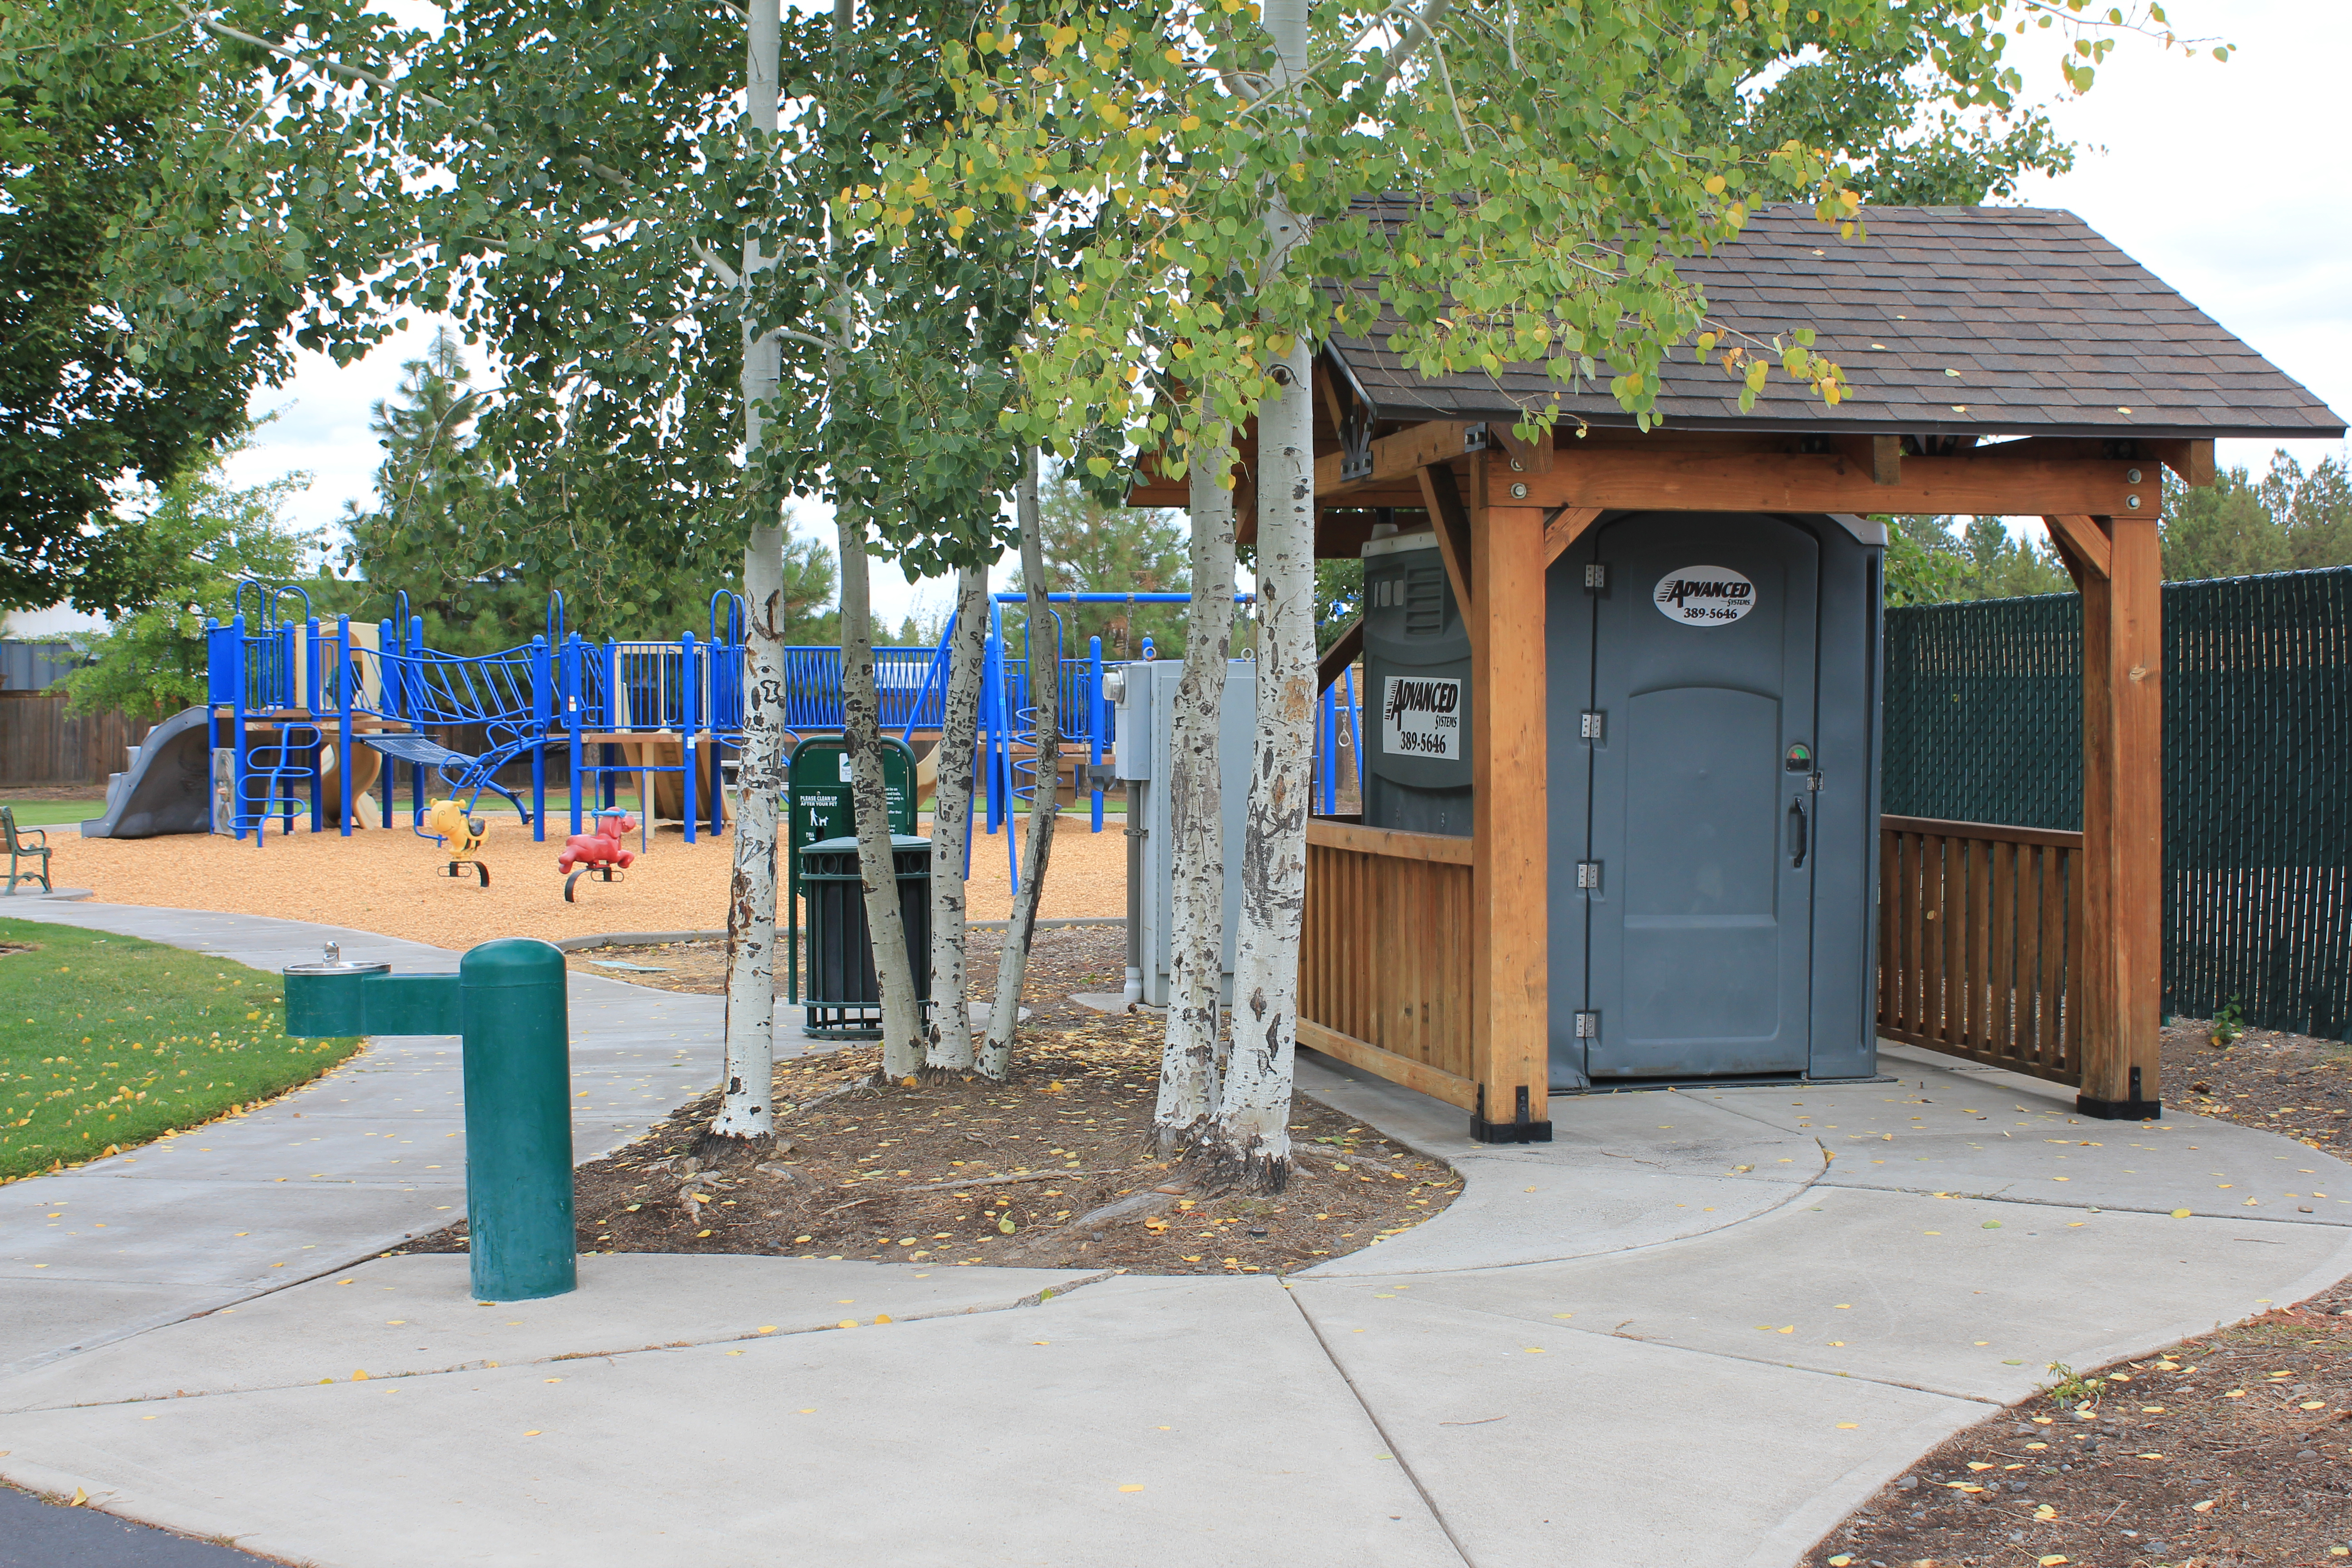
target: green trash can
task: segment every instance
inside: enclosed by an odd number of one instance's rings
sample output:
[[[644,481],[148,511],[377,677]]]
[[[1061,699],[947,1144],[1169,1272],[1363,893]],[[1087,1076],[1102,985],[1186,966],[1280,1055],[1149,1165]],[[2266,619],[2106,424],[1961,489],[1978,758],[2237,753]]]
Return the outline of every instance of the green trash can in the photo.
[[[881,1037],[880,991],[875,968],[856,838],[845,836],[807,845],[798,850],[800,890],[807,904],[807,994],[803,998],[807,1033],[824,1038],[866,1039]],[[930,984],[929,918],[931,843],[928,838],[893,834],[892,851],[901,913],[918,1000],[929,1007]]]

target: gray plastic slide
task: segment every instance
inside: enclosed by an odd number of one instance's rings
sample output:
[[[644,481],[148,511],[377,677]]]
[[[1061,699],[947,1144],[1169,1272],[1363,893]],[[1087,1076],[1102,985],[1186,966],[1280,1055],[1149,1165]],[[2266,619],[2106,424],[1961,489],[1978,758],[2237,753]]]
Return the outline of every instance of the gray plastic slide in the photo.
[[[104,815],[80,823],[81,837],[130,838],[211,831],[210,737],[207,709],[194,706],[173,716],[148,732],[126,772],[110,775]]]

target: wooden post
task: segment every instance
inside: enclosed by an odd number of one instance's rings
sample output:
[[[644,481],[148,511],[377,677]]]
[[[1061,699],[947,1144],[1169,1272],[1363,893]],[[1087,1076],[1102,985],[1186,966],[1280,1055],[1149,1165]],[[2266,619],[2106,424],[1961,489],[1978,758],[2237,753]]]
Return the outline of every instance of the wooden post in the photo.
[[[2081,573],[2084,632],[2084,829],[2081,969],[2069,988],[2071,1004],[2081,1008],[2082,1075],[2077,1109],[2084,1114],[2109,1120],[2149,1120],[2160,1116],[2159,1060],[2162,994],[2163,868],[2161,574],[2157,521],[2152,515],[2091,519],[2104,534],[2107,559]]]
[[[1470,1130],[1475,1140],[1496,1142],[1549,1142],[1548,853],[1545,544],[1543,510],[1509,494],[1514,474],[1497,457],[1474,457],[1467,578],[1475,598],[1462,606],[1471,632],[1474,867],[1472,897],[1471,1057],[1477,1102]]]

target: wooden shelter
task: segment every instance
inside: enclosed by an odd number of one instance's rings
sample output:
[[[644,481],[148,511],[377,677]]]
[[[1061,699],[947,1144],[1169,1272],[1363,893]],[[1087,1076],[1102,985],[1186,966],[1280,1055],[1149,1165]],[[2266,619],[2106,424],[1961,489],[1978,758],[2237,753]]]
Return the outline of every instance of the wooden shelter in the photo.
[[[1661,427],[1643,434],[1606,394],[1560,396],[1565,416],[1549,445],[1520,442],[1511,426],[1559,395],[1540,365],[1432,380],[1411,373],[1380,336],[1328,342],[1318,358],[1317,554],[1355,556],[1378,520],[1426,513],[1472,637],[1474,829],[1468,839],[1311,821],[1300,1043],[1470,1110],[1475,1137],[1500,1142],[1549,1140],[1547,907],[1547,776],[1546,571],[1588,528],[1615,511],[2039,515],[2084,597],[2084,821],[2080,834],[1883,818],[1876,940],[1878,1033],[2074,1085],[2084,1114],[2119,1120],[2158,1116],[2164,879],[2159,519],[2164,468],[2193,487],[2212,483],[2215,437],[2340,437],[2342,419],[2068,212],[1982,207],[1872,210],[1864,241],[1844,241],[1805,209],[1761,212],[1738,244],[1684,267],[1720,322],[1765,338],[1805,326],[1851,378],[1853,397],[1833,407],[1778,376],[1748,414],[1720,365],[1681,361],[1666,372]],[[1131,494],[1135,504],[1184,505],[1184,488],[1144,475]],[[1357,655],[1346,638],[1325,659],[1326,684]]]

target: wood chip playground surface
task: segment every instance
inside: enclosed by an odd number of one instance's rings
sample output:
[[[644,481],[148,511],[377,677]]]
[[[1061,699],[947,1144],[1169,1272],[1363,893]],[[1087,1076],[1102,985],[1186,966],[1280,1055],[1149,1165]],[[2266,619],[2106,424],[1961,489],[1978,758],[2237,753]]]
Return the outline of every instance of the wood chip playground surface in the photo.
[[[490,867],[490,887],[442,875],[446,861],[432,842],[415,836],[405,825],[360,829],[348,838],[332,832],[270,836],[261,847],[213,835],[179,835],[143,839],[83,839],[71,827],[49,832],[56,886],[89,889],[98,901],[265,915],[365,930],[460,951],[496,937],[524,936],[553,941],[612,932],[715,930],[725,924],[733,838],[702,836],[690,847],[675,826],[660,830],[622,881],[607,884],[583,878],[574,903],[566,904],[557,863],[559,816],[541,844],[510,818],[494,818],[480,857]],[[1125,843],[1116,816],[1096,836],[1083,814],[1066,814],[1058,824],[1040,918],[1118,917],[1125,915]],[[975,834],[968,896],[971,919],[1004,919],[1011,909],[1005,835]]]

